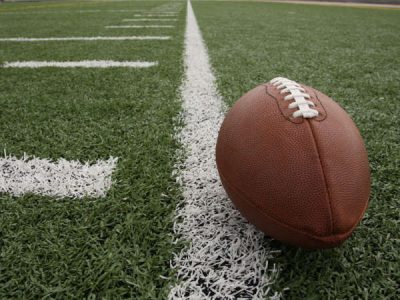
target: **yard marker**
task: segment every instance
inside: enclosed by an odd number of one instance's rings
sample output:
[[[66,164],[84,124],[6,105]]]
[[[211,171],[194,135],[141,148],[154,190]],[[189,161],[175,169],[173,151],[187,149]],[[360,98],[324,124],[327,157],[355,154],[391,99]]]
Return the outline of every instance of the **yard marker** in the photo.
[[[119,25],[115,26],[111,25],[112,26],[106,26],[104,27],[109,29],[112,28],[173,28],[176,26],[170,25]]]
[[[113,10],[114,9],[108,10],[92,10],[88,9],[86,10],[45,10],[39,11],[41,10],[29,11],[20,11],[6,12],[4,11],[0,12],[0,15],[7,14],[52,14],[69,13],[73,14],[76,13],[80,13],[78,14],[85,13],[118,13],[137,12],[135,13],[143,12],[143,10],[129,10],[131,9],[123,10],[125,9],[117,10],[119,9]]]
[[[170,22],[168,21],[173,22],[178,20],[176,19],[162,19],[146,18],[142,18],[140,19],[125,19],[121,20],[124,22],[139,21],[155,21]]]
[[[69,161],[64,159],[60,159],[54,162],[47,159],[42,159],[25,155],[21,159],[11,156],[6,156],[0,159],[0,193],[8,193],[14,196],[20,196],[28,193],[56,197],[69,197],[73,198],[94,197],[92,198],[104,197],[111,186],[112,182],[111,176],[117,162],[117,158],[110,157],[107,161],[99,160],[93,164],[76,161]]]
[[[169,13],[167,14],[134,14],[134,17],[167,17],[176,16],[176,14]]]
[[[143,12],[143,10],[139,10],[125,9],[108,9],[102,10],[98,9],[98,10],[95,9],[91,10],[87,9],[85,10],[78,10],[79,13],[94,12],[92,13],[101,12],[119,12],[123,13],[128,12]],[[74,12],[74,10],[69,10],[69,12]]]
[[[69,68],[73,68],[77,67],[86,68],[103,68],[118,67],[141,68],[146,68],[158,65],[158,62],[129,61],[120,61],[98,60],[85,60],[83,61],[66,61],[62,62],[58,61],[27,61],[5,62],[3,65],[4,68],[39,68],[46,67]]]
[[[61,37],[39,38],[26,38],[22,37],[14,38],[0,38],[0,42],[36,42],[57,41],[114,41],[137,40],[167,40],[172,37],[166,36],[115,36],[111,37],[103,36],[98,36],[96,37]]]
[[[268,259],[273,256],[273,251],[262,246],[264,235],[244,220],[227,197],[220,183],[215,163],[215,146],[219,128],[223,120],[225,107],[216,87],[215,78],[212,72],[208,55],[190,1],[188,1],[184,59],[185,65],[185,75],[181,88],[183,103],[183,119],[185,126],[177,137],[187,150],[184,161],[177,164],[175,174],[182,185],[184,199],[177,209],[174,230],[178,237],[191,243],[182,252],[176,253],[171,263],[178,276],[178,283],[170,290],[169,299],[260,299],[265,296],[280,297],[277,293],[273,294],[269,287],[277,272],[275,265],[268,265]]]

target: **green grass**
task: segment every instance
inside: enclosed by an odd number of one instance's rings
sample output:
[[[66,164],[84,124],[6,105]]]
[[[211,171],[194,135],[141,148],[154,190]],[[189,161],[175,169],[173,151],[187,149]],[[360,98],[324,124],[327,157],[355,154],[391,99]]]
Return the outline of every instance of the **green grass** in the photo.
[[[113,178],[115,182],[105,199],[60,200],[34,195],[15,198],[5,194],[0,195],[0,299],[44,298],[165,299],[171,281],[160,277],[173,277],[168,263],[178,246],[172,243],[172,218],[180,192],[171,175],[178,145],[173,137],[176,116],[180,110],[178,89],[183,72],[181,63],[185,11],[183,3],[176,29],[157,30],[107,30],[103,26],[121,24],[121,19],[131,17],[133,13],[39,14],[8,14],[4,11],[35,11],[46,8],[56,9],[152,9],[168,2],[152,2],[80,3],[76,2],[8,4],[0,7],[0,37],[96,36],[101,35],[171,35],[173,39],[166,41],[127,41],[23,43],[0,42],[0,62],[22,60],[72,60],[95,59],[159,61],[160,66],[147,69],[114,68],[110,69],[0,69],[0,148],[13,155],[21,156],[25,153],[43,158],[60,158],[95,161],[113,156],[120,157]]]
[[[171,35],[170,41],[113,41],[26,43],[0,42],[0,62],[23,60],[72,60],[95,59],[160,61],[160,66],[147,69],[0,69],[0,148],[17,157],[26,154],[52,159],[65,158],[91,161],[117,156],[119,160],[113,179],[115,183],[105,199],[73,200],[27,195],[19,198],[4,194],[0,195],[0,299],[45,298],[165,299],[172,281],[173,275],[168,263],[178,246],[172,243],[172,216],[181,193],[171,177],[178,145],[173,137],[176,116],[181,109],[178,90],[182,77],[182,53],[185,10],[181,10],[175,29],[104,29],[105,25],[120,25],[122,19],[131,17],[135,13],[75,13],[85,9],[151,9],[165,5],[167,1],[97,2],[64,1],[60,2],[8,3],[0,6],[0,37],[112,36],[121,35]],[[310,252],[292,248],[274,241],[273,247],[282,251],[272,262],[279,265],[281,272],[273,288],[280,291],[288,286],[284,299],[397,299],[400,279],[399,229],[400,141],[400,82],[400,11],[244,2],[197,2],[193,5],[209,50],[221,93],[229,105],[254,86],[280,75],[309,84],[331,96],[345,108],[356,122],[366,142],[373,180],[370,206],[364,219],[353,235],[343,246],[331,250]]]
[[[16,1],[2,3],[0,7],[0,12],[28,12],[51,11],[69,10],[71,13],[76,9],[139,9],[137,10],[154,8],[168,2],[169,1],[114,1],[94,0],[90,1],[74,0],[65,1],[61,0],[50,1],[46,0],[33,1],[18,2]]]
[[[260,83],[265,82],[277,76],[284,76],[310,85],[326,93],[342,105],[357,124],[366,143],[372,175],[372,191],[369,208],[363,220],[351,238],[342,246],[331,250],[310,252],[285,246],[275,241],[274,247],[282,251],[277,260],[282,271],[274,287],[278,291],[287,287],[291,289],[285,292],[285,299],[398,299],[400,276],[400,244],[399,233],[400,197],[399,193],[400,177],[400,82],[400,11],[245,2],[195,2],[193,5],[217,75],[219,89],[228,104],[232,105],[243,93]]]

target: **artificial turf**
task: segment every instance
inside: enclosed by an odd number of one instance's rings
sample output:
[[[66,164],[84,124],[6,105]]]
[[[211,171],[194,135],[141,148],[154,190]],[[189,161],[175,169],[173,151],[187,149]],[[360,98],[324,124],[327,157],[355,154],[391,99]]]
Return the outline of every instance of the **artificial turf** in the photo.
[[[0,42],[0,62],[23,60],[138,60],[159,61],[159,66],[146,69],[115,68],[107,69],[60,69],[54,68],[32,69],[0,69],[0,147],[10,154],[20,157],[25,154],[56,160],[60,157],[83,161],[94,161],[112,156],[120,158],[113,176],[114,184],[106,197],[101,199],[57,199],[30,194],[15,198],[5,193],[0,196],[0,299],[47,298],[164,299],[168,293],[173,275],[168,263],[179,245],[173,243],[172,229],[173,215],[180,192],[172,176],[176,150],[179,146],[174,138],[176,118],[180,110],[179,88],[182,76],[182,59],[185,2],[134,1],[130,2],[115,2],[9,3],[0,6],[0,37],[110,36],[123,35],[169,35],[173,39],[165,41],[120,41],[24,43]],[[121,19],[132,17],[133,12],[115,12],[77,13],[76,10],[156,9],[169,4],[180,11],[175,29],[138,29],[118,30],[104,29],[106,25],[122,25]]]
[[[133,17],[134,12],[84,13],[80,10],[157,9],[167,1],[101,2],[66,2],[8,3],[0,5],[0,37],[110,36],[121,35],[170,35],[170,41],[115,41],[24,43],[0,42],[0,62],[20,60],[70,60],[99,59],[160,61],[160,66],[147,69],[0,69],[0,145],[9,154],[21,156],[25,153],[51,159],[65,158],[91,161],[117,156],[119,161],[113,177],[115,183],[106,198],[75,200],[26,195],[18,198],[4,194],[0,196],[0,298],[109,298],[164,299],[169,291],[173,275],[169,265],[172,252],[178,250],[172,241],[172,216],[181,193],[171,177],[177,144],[173,137],[176,117],[180,109],[178,89],[182,78],[182,52],[185,9],[183,1],[169,4],[182,7],[175,29],[104,29],[108,25],[127,25],[121,19]],[[372,192],[370,206],[364,219],[352,237],[341,247],[331,250],[311,252],[287,247],[275,241],[273,247],[282,251],[273,261],[282,269],[273,289],[283,291],[284,299],[397,299],[400,279],[399,231],[400,125],[399,85],[400,69],[400,11],[243,2],[194,2],[193,6],[210,53],[221,93],[229,105],[255,85],[280,75],[311,85],[331,96],[348,111],[358,126],[366,142],[372,174]]]
[[[400,10],[389,10],[246,2],[216,2],[194,1],[193,6],[211,57],[211,61],[216,73],[219,90],[228,104],[232,105],[243,93],[257,85],[278,76],[283,76],[312,86],[331,96],[349,113],[359,128],[366,144],[372,176],[372,189],[369,207],[364,218],[352,237],[340,247],[329,250],[312,252],[289,247],[274,241],[273,246],[282,252],[276,259],[281,270],[273,289],[283,292],[283,299],[398,299],[400,278],[400,244],[399,233],[400,197],[399,193],[400,179],[400,35]]]

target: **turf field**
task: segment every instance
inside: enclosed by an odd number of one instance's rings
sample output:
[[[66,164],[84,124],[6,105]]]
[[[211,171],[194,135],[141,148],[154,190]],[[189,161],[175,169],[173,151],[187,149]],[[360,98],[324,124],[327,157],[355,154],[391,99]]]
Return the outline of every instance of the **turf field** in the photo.
[[[235,2],[194,2],[193,6],[210,53],[212,64],[217,75],[220,93],[230,105],[247,90],[278,75],[306,83],[328,94],[348,111],[358,126],[366,142],[372,175],[372,194],[369,208],[365,217],[353,236],[342,247],[322,252],[310,252],[286,247],[277,243],[276,247],[282,250],[279,259],[281,270],[275,289],[290,288],[285,299],[396,299],[399,295],[400,270],[399,235],[400,196],[399,192],[400,178],[400,81],[400,37],[397,33],[400,29],[400,11],[279,4]]]
[[[72,61],[95,60],[134,61],[158,61],[158,66],[144,69],[124,68],[82,68],[0,69],[0,98],[1,108],[0,141],[2,150],[17,157],[28,155],[55,160],[61,157],[66,159],[93,162],[111,157],[118,157],[117,167],[113,174],[113,186],[104,199],[85,198],[80,200],[60,199],[29,194],[16,198],[4,193],[0,198],[0,298],[85,298],[128,298],[143,299],[164,298],[168,291],[168,281],[161,278],[170,276],[169,260],[174,247],[171,237],[173,213],[179,196],[176,184],[171,176],[177,144],[173,136],[176,116],[180,109],[178,90],[181,81],[184,20],[184,3],[144,2],[60,2],[24,3],[0,5],[0,37],[143,36],[171,36],[171,40],[131,41],[59,41],[30,43],[0,42],[0,63],[7,61]],[[174,28],[105,29],[106,25],[122,25],[122,19],[133,17],[135,10],[152,11],[163,7],[178,12]]]
[[[177,164],[185,147],[175,136],[183,128],[181,86],[185,77],[184,50],[186,1],[44,1],[0,4],[0,66],[12,62],[76,62],[97,61],[102,67],[0,68],[0,149],[17,159],[27,156],[57,162],[60,158],[90,165],[113,158],[117,159],[111,178],[112,184],[102,197],[62,197],[34,192],[17,195],[3,191],[0,195],[0,299],[44,298],[111,299],[166,299],[177,280],[171,262],[183,247],[176,240],[173,223],[177,205],[188,195],[176,181]],[[282,299],[397,299],[399,295],[400,269],[399,238],[400,193],[400,93],[400,10],[367,9],[237,1],[193,1],[192,5],[214,69],[218,90],[229,107],[246,91],[277,76],[284,76],[310,85],[328,94],[343,106],[357,124],[366,142],[372,175],[372,197],[366,215],[354,234],[343,246],[330,250],[311,252],[292,248],[262,237],[263,248],[269,250],[268,265],[279,268],[279,275],[265,285],[271,290],[264,295],[283,294]],[[103,67],[107,62],[151,62],[151,67]],[[9,38],[75,38],[75,40],[29,41],[10,41]],[[10,162],[2,162],[1,167],[8,170]],[[204,291],[220,300],[211,289]],[[156,20],[127,21],[136,18]],[[147,39],[127,39],[134,36]],[[199,282],[203,290],[207,283]]]

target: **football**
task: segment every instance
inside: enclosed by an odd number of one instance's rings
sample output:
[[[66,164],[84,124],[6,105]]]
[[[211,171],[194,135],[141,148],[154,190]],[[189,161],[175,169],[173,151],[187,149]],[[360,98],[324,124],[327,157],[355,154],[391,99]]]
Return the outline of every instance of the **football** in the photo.
[[[362,218],[367,207],[370,191],[370,175],[367,154],[363,140],[356,126],[350,117],[337,103],[321,92],[313,88],[282,77],[277,77],[267,83],[259,85],[241,97],[227,113],[219,132],[216,149],[216,161],[221,181],[228,195],[242,215],[267,235],[284,243],[308,249],[328,248],[338,246],[349,237]]]

